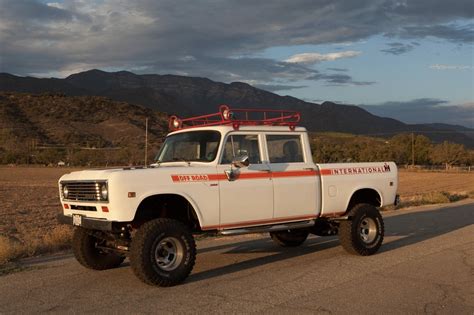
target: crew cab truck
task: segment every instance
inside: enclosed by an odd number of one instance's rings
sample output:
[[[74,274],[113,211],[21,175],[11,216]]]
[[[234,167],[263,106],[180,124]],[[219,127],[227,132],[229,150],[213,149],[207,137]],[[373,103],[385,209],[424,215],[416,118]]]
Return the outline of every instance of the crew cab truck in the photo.
[[[384,224],[378,208],[396,203],[398,178],[396,165],[392,162],[317,164],[313,162],[308,135],[304,127],[297,127],[300,117],[298,112],[231,109],[223,104],[218,113],[185,119],[170,117],[170,127],[173,131],[166,138],[153,164],[146,166],[72,172],[59,178],[59,189],[63,212],[59,218],[62,223],[74,225],[73,252],[79,263],[88,268],[100,270],[118,267],[128,255],[132,270],[139,279],[151,285],[170,286],[180,283],[189,275],[195,263],[196,247],[193,235],[205,233],[228,235],[268,232],[276,244],[286,247],[301,245],[311,233],[320,236],[338,235],[342,246],[350,253],[360,255],[375,254],[383,242]]]

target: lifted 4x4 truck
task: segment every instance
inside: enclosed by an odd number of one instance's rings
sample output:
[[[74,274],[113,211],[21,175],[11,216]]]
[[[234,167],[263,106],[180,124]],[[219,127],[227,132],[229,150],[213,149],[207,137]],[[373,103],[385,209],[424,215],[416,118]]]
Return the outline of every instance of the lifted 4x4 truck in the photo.
[[[360,255],[375,254],[383,242],[384,224],[378,208],[396,203],[399,198],[396,194],[398,181],[397,166],[392,162],[315,164],[312,159],[309,139],[305,128],[297,127],[300,117],[299,113],[291,111],[231,109],[223,104],[217,113],[185,119],[170,117],[170,127],[173,131],[167,136],[154,164],[149,166],[73,172],[60,177],[59,187],[63,213],[59,217],[61,222],[74,225],[73,252],[79,263],[90,269],[101,270],[118,267],[128,255],[133,273],[148,285],[171,286],[182,282],[190,273],[195,263],[196,247],[193,235],[205,233],[227,235],[268,232],[276,244],[286,247],[302,245],[310,233],[320,236],[339,235],[341,245],[350,253]]]

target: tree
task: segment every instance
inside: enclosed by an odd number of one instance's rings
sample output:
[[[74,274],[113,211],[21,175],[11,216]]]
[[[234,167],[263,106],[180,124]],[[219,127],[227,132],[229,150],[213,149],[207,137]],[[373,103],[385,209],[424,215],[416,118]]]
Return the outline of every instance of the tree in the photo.
[[[431,156],[432,146],[431,142],[429,138],[423,135],[417,135],[414,140],[414,150],[415,164],[419,164],[424,165],[429,164],[431,159],[430,156]]]
[[[458,164],[467,163],[469,159],[468,153],[465,149],[463,145],[459,144],[452,143],[445,141],[443,143],[435,146],[433,150],[432,159],[434,163],[441,164],[445,164],[446,168],[447,169],[453,165]]]

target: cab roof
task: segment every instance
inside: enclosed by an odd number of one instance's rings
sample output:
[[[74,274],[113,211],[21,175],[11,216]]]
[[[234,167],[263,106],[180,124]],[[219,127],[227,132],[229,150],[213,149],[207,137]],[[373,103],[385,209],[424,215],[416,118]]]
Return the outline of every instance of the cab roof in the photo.
[[[237,130],[231,125],[220,126],[209,126],[189,128],[177,130],[169,133],[168,135],[170,135],[187,132],[203,131],[207,131],[211,130],[220,132],[221,134],[225,134],[232,131],[239,132],[239,131],[246,132],[244,131],[253,132],[286,132],[290,133],[295,132],[307,132],[306,128],[302,127],[296,127],[292,130],[287,126],[265,126],[267,125],[259,126],[250,126],[246,125],[244,126],[240,126]]]

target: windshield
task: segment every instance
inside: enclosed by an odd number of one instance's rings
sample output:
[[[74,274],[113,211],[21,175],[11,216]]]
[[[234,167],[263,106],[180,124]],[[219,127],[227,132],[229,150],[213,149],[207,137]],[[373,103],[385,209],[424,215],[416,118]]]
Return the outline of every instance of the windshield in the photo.
[[[219,132],[215,131],[191,131],[172,135],[167,137],[155,160],[158,163],[178,161],[183,161],[190,162],[194,161],[205,162],[211,162],[215,160],[221,136]]]

